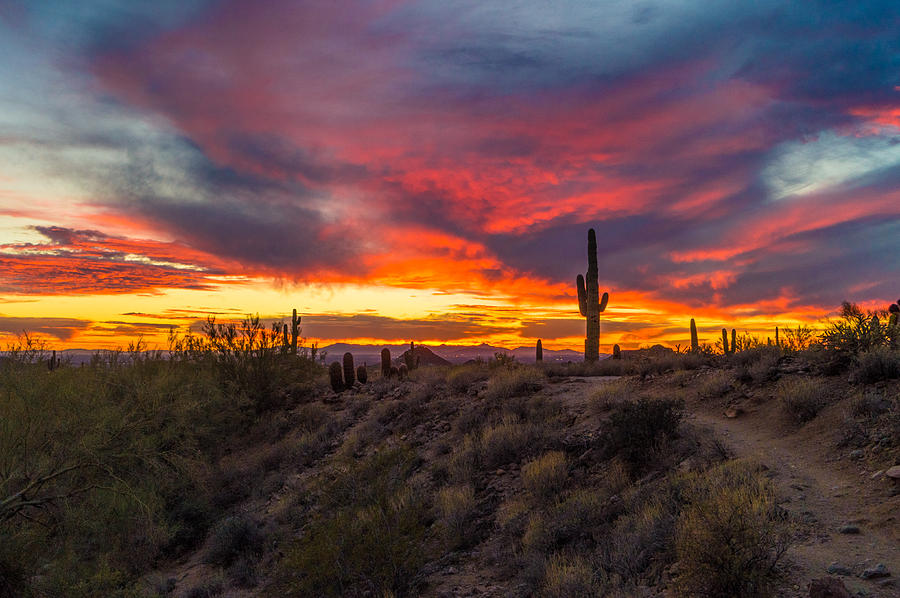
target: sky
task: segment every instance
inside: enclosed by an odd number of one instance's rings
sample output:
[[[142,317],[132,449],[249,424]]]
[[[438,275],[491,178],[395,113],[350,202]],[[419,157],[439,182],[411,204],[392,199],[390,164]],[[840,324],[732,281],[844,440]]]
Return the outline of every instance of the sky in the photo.
[[[816,325],[845,299],[882,309],[900,295],[900,4],[893,2],[787,2],[464,0],[287,1],[213,0],[0,0],[0,341],[9,343],[25,330],[56,348],[110,348],[138,340],[162,347],[171,327],[182,332],[213,315],[221,321],[253,314],[276,320],[298,308],[307,342],[489,343],[511,348],[541,340],[546,348],[583,348],[584,320],[578,312],[574,278],[587,270],[587,229],[597,230],[601,290],[611,295],[601,322],[601,350],[689,343],[689,318],[696,318],[702,339],[712,342],[723,327],[773,337],[775,326]]]

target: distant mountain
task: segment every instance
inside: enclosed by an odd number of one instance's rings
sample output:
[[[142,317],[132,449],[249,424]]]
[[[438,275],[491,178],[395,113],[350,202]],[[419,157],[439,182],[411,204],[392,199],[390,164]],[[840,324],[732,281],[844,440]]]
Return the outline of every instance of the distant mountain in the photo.
[[[453,364],[461,364],[474,359],[491,360],[496,353],[510,354],[515,357],[517,361],[524,363],[533,363],[535,359],[535,347],[521,347],[511,350],[483,343],[479,345],[443,345],[426,347],[434,354]],[[386,347],[391,350],[392,359],[397,359],[401,354],[409,349],[409,345],[356,345],[344,343],[337,343],[320,348],[327,353],[326,362],[339,361],[344,353],[349,351],[353,354],[355,363],[365,363],[372,365],[380,363],[380,351]],[[543,348],[543,361],[548,363],[555,362],[578,361],[583,360],[583,354],[577,351],[569,350],[554,350]],[[425,347],[417,343],[415,347]]]

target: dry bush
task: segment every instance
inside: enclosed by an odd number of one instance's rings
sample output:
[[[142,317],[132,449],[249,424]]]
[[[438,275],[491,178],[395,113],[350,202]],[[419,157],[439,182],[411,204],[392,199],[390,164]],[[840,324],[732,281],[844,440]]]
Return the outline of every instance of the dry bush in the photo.
[[[720,398],[733,389],[733,382],[729,373],[721,370],[716,370],[711,372],[701,380],[698,386],[698,392],[702,397],[709,398]]]
[[[553,555],[546,564],[543,582],[539,594],[543,598],[594,598],[600,595],[600,587],[597,583],[591,565],[580,557],[568,557],[561,555]]]
[[[642,497],[629,499],[625,507],[625,513],[618,518],[610,531],[603,536],[599,552],[601,565],[604,570],[626,580],[634,581],[647,577],[648,569],[659,560],[659,555],[669,549],[674,532],[678,505],[658,497]]]
[[[589,405],[595,412],[600,414],[608,412],[613,406],[627,401],[631,399],[635,392],[634,384],[629,379],[619,379],[601,385],[593,394],[589,399]]]
[[[680,566],[676,586],[679,596],[715,598],[751,598],[769,596],[772,584],[777,578],[777,566],[784,556],[792,538],[791,527],[782,517],[777,507],[774,486],[754,466],[745,462],[728,462],[696,477],[687,492],[687,505],[678,519],[675,547]]]
[[[533,498],[539,501],[545,501],[553,497],[564,487],[568,474],[564,452],[552,451],[541,456],[525,464],[521,472],[523,487]]]
[[[224,567],[229,566],[241,557],[258,557],[262,552],[264,537],[257,522],[245,515],[238,515],[224,518],[213,528],[205,554],[205,562]]]
[[[490,400],[503,399],[533,393],[541,388],[546,377],[542,369],[532,367],[519,367],[515,368],[496,368],[489,378],[483,397]]]
[[[511,418],[505,418],[498,424],[485,428],[482,432],[480,439],[480,461],[486,468],[494,468],[520,459],[529,451],[525,450],[539,437],[539,430],[531,423],[521,423]]]
[[[781,380],[776,390],[776,397],[782,404],[789,415],[796,423],[801,424],[812,420],[827,403],[828,384],[824,380],[813,378],[798,378],[794,377]]]
[[[477,506],[474,489],[470,483],[442,488],[437,494],[435,500],[435,506],[438,517],[438,521],[444,537],[445,544],[452,550],[468,543],[474,535],[470,526],[471,520]]]
[[[456,367],[452,369],[447,375],[446,381],[448,386],[453,393],[458,394],[470,394],[476,385],[488,379],[490,373],[486,367],[475,364]]]
[[[480,462],[480,453],[481,449],[479,440],[477,436],[467,435],[462,442],[451,454],[448,460],[447,469],[450,480],[455,483],[467,483],[473,480],[479,468]]]

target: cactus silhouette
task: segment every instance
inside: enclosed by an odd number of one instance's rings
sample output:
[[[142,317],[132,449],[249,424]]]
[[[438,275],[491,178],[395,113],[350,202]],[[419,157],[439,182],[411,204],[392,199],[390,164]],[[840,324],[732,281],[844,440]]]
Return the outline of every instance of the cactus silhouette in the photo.
[[[692,352],[697,352],[699,349],[699,344],[696,324],[693,318],[690,321],[691,347]]]
[[[297,354],[298,350],[298,338],[299,334],[301,317],[297,316],[297,310],[293,309],[292,315],[291,332],[291,346],[290,344],[292,354]]]
[[[543,360],[542,341],[538,338],[536,345],[536,362],[541,363]]]
[[[389,348],[384,348],[381,352],[381,371],[383,377],[388,378],[391,376],[391,357]]]
[[[616,343],[613,347],[613,353],[612,358],[615,359],[621,359],[621,353],[620,346]]]
[[[419,357],[415,353],[415,347],[414,342],[411,341],[409,351],[403,354],[403,358],[408,370],[410,371],[417,368],[419,363]]]
[[[355,372],[353,356],[350,352],[346,352],[343,356],[343,374],[345,387],[349,389],[353,387],[355,379]]]
[[[582,316],[586,318],[586,332],[584,358],[586,362],[596,362],[599,358],[599,337],[600,325],[599,314],[605,310],[608,300],[608,293],[604,292],[601,299],[599,292],[596,233],[592,227],[588,232],[588,269],[585,276],[579,274],[576,279],[576,283],[579,305],[579,310]]]
[[[736,339],[737,341],[736,333],[736,329],[733,328],[731,332],[731,352],[734,353],[737,351],[737,346]]]
[[[723,351],[726,356],[732,352],[729,349],[729,342],[727,329],[723,327],[722,331]]]
[[[779,333],[779,329],[776,325],[775,330],[775,346],[780,347]]]
[[[330,364],[329,369],[329,377],[331,386],[334,392],[337,393],[341,392],[344,388],[341,363],[335,361]]]
[[[400,365],[397,369],[398,376],[400,380],[404,379],[408,376],[409,370],[406,364],[405,363]]]
[[[357,367],[356,376],[358,380],[361,384],[365,384],[367,381],[367,369],[365,365],[361,365]]]

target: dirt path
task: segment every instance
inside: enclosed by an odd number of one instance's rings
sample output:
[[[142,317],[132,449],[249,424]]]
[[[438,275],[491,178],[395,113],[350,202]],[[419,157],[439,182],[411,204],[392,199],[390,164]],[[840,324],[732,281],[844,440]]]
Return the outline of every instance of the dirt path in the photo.
[[[755,459],[767,467],[783,501],[781,505],[807,524],[812,533],[788,552],[796,574],[793,581],[798,588],[797,596],[807,596],[805,589],[809,580],[826,576],[832,562],[849,569],[852,573],[840,576],[851,593],[878,598],[900,598],[900,495],[892,491],[892,484],[882,476],[872,479],[873,471],[860,462],[849,459],[849,449],[841,451],[835,448],[838,413],[828,414],[798,431],[785,424],[771,405],[751,407],[737,418],[726,418],[722,412],[700,403],[688,404],[687,421],[712,430],[721,438],[734,457]],[[865,581],[858,575],[882,562],[892,576]],[[588,397],[596,386],[608,383],[609,379],[596,379],[586,385],[578,378],[578,390],[572,394],[581,399]],[[839,533],[840,528],[848,524],[858,526],[860,534]]]

